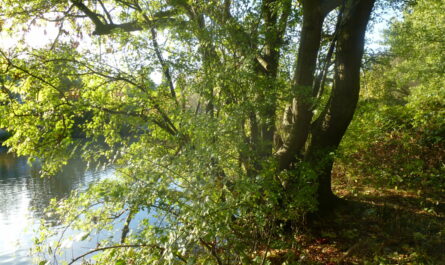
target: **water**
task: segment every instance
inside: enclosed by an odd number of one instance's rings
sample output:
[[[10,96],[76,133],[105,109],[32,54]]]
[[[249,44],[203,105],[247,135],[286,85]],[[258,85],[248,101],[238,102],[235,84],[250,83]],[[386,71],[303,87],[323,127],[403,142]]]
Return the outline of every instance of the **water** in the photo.
[[[110,169],[98,172],[89,171],[85,172],[85,163],[80,161],[72,161],[58,176],[51,178],[38,178],[36,170],[29,166],[25,158],[17,158],[11,154],[7,154],[4,149],[0,149],[0,265],[26,265],[31,264],[30,248],[32,247],[33,231],[37,226],[38,220],[45,217],[49,223],[51,221],[44,214],[44,210],[49,204],[51,198],[63,198],[68,196],[73,189],[85,187],[94,181],[112,176],[114,171]],[[86,249],[89,246],[81,246]],[[82,250],[78,249],[77,253]]]

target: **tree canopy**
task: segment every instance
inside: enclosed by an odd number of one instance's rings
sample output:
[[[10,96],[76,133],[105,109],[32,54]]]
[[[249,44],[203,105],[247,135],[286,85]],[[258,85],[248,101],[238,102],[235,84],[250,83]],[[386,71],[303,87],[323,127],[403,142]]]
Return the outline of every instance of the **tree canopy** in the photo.
[[[2,30],[15,34],[37,27],[56,26],[58,32],[53,40],[44,47],[35,49],[21,42],[11,50],[2,49],[0,59],[0,126],[13,134],[5,143],[13,152],[43,161],[42,174],[51,175],[76,156],[115,167],[118,178],[103,181],[81,194],[76,194],[56,206],[66,225],[86,231],[84,239],[101,229],[111,229],[116,219],[124,223],[120,242],[103,242],[103,255],[97,258],[101,264],[113,264],[128,257],[139,263],[264,263],[270,238],[287,232],[301,222],[307,212],[331,210],[340,201],[331,191],[331,174],[335,152],[353,117],[360,91],[360,76],[366,29],[376,0],[328,0],[198,1],[176,0],[150,1],[135,0],[61,1],[37,0],[24,2],[11,0],[1,3]],[[149,213],[139,233],[128,234],[128,223],[140,211]],[[60,242],[47,245],[38,240],[38,251],[45,252],[60,248]],[[426,60],[436,57],[419,56]]]

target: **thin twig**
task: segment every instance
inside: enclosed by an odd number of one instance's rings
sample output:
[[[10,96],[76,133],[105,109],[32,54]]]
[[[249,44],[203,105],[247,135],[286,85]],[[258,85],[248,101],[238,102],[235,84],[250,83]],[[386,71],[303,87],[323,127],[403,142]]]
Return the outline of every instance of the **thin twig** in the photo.
[[[99,2],[106,15],[108,19],[110,24],[114,24],[112,18],[110,14],[101,0],[99,0]]]
[[[94,249],[83,254],[73,259],[68,265],[70,265],[83,258],[86,256],[96,252],[103,251],[108,249],[125,248],[132,248],[147,247],[159,249],[159,250],[164,251],[164,248],[154,245],[148,245],[142,244],[136,245],[138,244],[133,244],[131,245],[120,245],[104,247]]]
[[[147,24],[149,25],[150,29],[152,43],[155,51],[156,56],[158,60],[161,65],[163,73],[168,83],[170,90],[171,95],[174,100],[175,100],[177,105],[178,105],[178,103],[174,86],[172,77],[170,71],[170,70],[163,57],[160,48],[159,44],[157,40],[157,34],[156,29],[152,22],[144,12],[143,12],[141,7],[137,4],[138,11],[140,11],[143,15],[143,17]]]

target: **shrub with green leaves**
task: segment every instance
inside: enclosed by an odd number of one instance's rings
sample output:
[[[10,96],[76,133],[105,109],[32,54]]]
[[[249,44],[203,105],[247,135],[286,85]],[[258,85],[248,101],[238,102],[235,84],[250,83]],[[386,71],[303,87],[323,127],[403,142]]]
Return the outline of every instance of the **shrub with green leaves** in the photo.
[[[364,97],[342,147],[344,157],[339,160],[346,164],[350,175],[363,175],[391,186],[406,186],[416,188],[445,187],[445,103],[445,78],[443,74],[445,57],[445,39],[443,33],[445,29],[445,6],[442,1],[417,1],[416,5],[408,7],[402,21],[395,21],[387,34],[387,41],[391,48],[367,71],[363,73]]]

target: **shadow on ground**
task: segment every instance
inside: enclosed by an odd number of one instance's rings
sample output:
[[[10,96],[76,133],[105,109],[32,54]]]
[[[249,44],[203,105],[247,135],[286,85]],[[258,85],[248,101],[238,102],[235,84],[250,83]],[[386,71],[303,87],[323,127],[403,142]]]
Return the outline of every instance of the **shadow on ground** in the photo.
[[[341,264],[445,264],[445,194],[441,194],[442,198],[437,195],[431,197],[398,190],[382,189],[376,190],[369,188],[357,193],[342,192],[343,197],[347,202],[334,213],[320,218],[312,224],[311,228],[295,236],[297,247],[290,251],[277,252],[277,256],[271,255],[272,264],[314,264],[324,264],[328,265]]]

